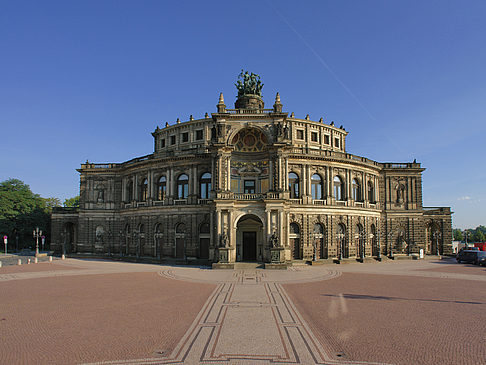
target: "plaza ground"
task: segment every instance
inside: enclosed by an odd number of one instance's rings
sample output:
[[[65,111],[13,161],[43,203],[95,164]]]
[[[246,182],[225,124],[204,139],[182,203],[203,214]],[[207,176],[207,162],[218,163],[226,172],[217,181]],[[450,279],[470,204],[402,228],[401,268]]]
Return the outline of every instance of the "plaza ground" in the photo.
[[[484,327],[486,303],[486,268],[454,263],[454,259],[341,265],[301,266],[284,271],[258,270],[211,270],[207,268],[167,266],[88,260],[67,259],[20,266],[3,266],[0,270],[0,364],[69,364],[102,362],[167,364],[184,363],[253,364],[274,363],[329,364],[380,363],[409,364],[485,364]]]

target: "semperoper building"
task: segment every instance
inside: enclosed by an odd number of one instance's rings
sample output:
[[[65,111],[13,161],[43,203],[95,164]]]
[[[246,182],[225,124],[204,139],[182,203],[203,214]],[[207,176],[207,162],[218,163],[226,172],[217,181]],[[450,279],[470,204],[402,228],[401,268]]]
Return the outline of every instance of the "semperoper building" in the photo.
[[[121,163],[82,163],[80,169],[80,208],[61,208],[53,211],[51,247],[59,253],[89,255],[158,261],[174,260],[227,264],[242,261],[288,264],[303,260],[332,261],[408,256],[421,250],[432,255],[452,253],[451,211],[449,207],[422,207],[422,168],[419,162],[382,163],[348,153],[346,149],[347,130],[330,123],[297,118],[284,110],[278,93],[272,108],[265,109],[261,93],[262,84],[256,74],[242,73],[237,85],[238,95],[234,109],[227,109],[221,93],[216,112],[201,119],[191,118],[153,130],[154,153]]]

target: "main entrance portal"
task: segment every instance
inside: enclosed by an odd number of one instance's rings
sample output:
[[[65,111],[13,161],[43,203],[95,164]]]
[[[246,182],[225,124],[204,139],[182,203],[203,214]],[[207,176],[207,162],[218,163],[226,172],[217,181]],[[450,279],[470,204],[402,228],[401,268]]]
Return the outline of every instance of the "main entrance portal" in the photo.
[[[257,257],[256,253],[256,232],[243,232],[243,261],[256,261]]]
[[[263,245],[264,239],[263,224],[259,217],[252,214],[248,214],[243,216],[238,220],[236,230],[236,261],[263,261]]]

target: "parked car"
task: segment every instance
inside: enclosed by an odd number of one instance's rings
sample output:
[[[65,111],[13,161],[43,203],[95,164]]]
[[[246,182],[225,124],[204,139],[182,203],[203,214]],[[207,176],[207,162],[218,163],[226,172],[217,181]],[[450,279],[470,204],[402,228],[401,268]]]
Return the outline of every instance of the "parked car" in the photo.
[[[483,256],[478,257],[477,263],[482,266],[486,266],[486,255],[481,255]]]
[[[459,263],[463,262],[473,264],[477,264],[480,262],[478,261],[480,257],[486,257],[486,252],[477,250],[462,250],[457,254],[456,259],[458,263]]]

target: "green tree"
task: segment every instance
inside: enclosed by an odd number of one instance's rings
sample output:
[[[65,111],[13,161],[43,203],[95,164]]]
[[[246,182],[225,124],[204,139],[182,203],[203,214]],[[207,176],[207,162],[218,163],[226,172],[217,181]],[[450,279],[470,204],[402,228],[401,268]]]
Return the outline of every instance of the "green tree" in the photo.
[[[453,240],[456,241],[463,241],[464,239],[464,237],[462,231],[459,229],[453,229]]]
[[[483,232],[481,230],[477,229],[475,233],[475,241],[478,242],[485,242],[485,236]]]
[[[65,199],[64,203],[64,207],[79,207],[79,199],[80,199],[79,195],[72,198],[66,199]]]
[[[59,198],[53,197],[49,197],[51,198],[42,198],[43,200],[47,211],[50,213],[52,212],[53,208],[62,206],[62,204]]]
[[[10,179],[0,182],[0,235],[7,235],[11,238],[10,242],[14,243],[14,237],[18,234],[20,247],[25,246],[29,246],[33,243],[32,230],[36,227],[41,228],[44,232],[48,233],[49,223],[49,214],[47,205],[45,200],[31,191],[29,186],[20,180],[16,179]]]

